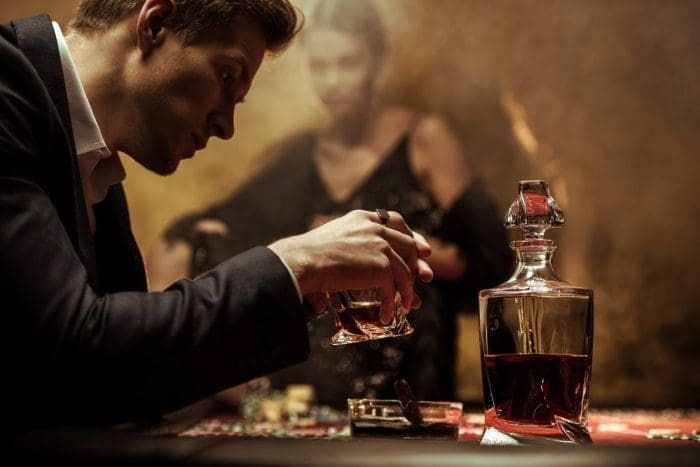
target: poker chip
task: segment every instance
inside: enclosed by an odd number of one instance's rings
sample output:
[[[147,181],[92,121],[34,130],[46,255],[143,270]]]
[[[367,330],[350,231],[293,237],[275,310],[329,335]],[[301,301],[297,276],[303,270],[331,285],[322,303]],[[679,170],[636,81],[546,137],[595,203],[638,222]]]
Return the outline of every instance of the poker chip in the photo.
[[[647,438],[652,439],[662,439],[681,440],[685,439],[686,440],[690,439],[688,435],[684,435],[679,429],[660,429],[654,428],[648,430]]]

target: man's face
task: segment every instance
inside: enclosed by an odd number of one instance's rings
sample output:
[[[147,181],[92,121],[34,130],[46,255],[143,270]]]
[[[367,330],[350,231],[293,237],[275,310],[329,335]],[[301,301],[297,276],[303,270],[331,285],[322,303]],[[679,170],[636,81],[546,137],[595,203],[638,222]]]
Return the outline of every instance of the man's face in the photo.
[[[133,112],[122,149],[146,168],[163,175],[175,172],[180,160],[191,158],[196,151],[205,147],[209,138],[213,136],[225,139],[232,138],[234,131],[233,117],[235,105],[243,100],[265,55],[265,41],[262,29],[255,23],[242,18],[230,27],[207,34],[206,38],[187,45],[170,31],[166,31],[162,42],[147,55],[132,59],[127,78],[133,99],[130,106]]]

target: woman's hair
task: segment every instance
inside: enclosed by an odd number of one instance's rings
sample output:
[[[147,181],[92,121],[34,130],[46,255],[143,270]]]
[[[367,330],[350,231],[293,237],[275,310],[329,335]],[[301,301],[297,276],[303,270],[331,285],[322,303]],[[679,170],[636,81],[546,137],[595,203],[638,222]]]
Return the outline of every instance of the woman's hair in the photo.
[[[176,0],[173,14],[166,20],[165,25],[169,27],[186,42],[190,43],[206,37],[208,31],[221,26],[229,26],[236,20],[242,17],[248,18],[259,24],[263,29],[266,41],[266,50],[276,53],[285,49],[301,28],[303,23],[294,6],[287,0]],[[82,34],[90,34],[106,30],[127,16],[136,12],[143,6],[145,0],[81,0],[76,16],[70,24],[70,28]]]
[[[387,47],[387,40],[385,28],[378,11],[370,0],[313,0],[307,8],[305,6],[305,26],[302,36],[312,34],[315,29],[326,28],[343,32],[358,38],[366,43],[373,56],[373,61],[381,61],[384,57]]]

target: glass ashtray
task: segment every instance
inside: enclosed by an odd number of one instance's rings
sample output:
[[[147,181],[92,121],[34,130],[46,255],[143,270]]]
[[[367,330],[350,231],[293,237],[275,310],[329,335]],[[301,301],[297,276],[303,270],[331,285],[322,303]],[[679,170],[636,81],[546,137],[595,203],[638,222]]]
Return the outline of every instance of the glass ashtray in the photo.
[[[348,399],[348,413],[353,437],[368,437],[418,439],[443,439],[456,440],[458,437],[463,405],[459,402],[418,401],[418,405],[421,421],[413,422],[405,415],[399,400],[361,399]]]

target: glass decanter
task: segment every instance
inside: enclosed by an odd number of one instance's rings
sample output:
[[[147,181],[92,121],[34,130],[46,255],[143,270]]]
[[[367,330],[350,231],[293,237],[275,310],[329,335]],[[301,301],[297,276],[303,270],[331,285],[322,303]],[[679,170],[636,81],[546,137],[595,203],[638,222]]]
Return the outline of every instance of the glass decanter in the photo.
[[[547,183],[539,180],[519,182],[519,195],[511,205],[505,219],[506,227],[522,229],[525,238],[510,243],[517,256],[516,268],[511,278],[496,288],[483,290],[479,294],[479,315],[482,373],[484,390],[485,426],[480,444],[525,444],[546,442],[581,443],[591,442],[587,425],[593,334],[593,291],[568,284],[556,275],[551,262],[557,243],[544,237],[547,229],[564,225],[563,212],[552,197]]]

